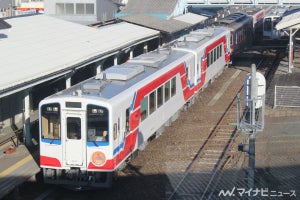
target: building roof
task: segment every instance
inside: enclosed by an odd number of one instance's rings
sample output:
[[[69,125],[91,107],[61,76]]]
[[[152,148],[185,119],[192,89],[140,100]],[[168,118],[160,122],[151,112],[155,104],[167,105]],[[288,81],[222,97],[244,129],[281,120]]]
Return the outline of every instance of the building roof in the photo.
[[[130,15],[119,18],[124,21],[150,28],[161,31],[161,32],[170,34],[178,31],[183,30],[191,26],[191,24],[177,20],[173,19],[168,20],[164,20],[154,17],[142,14],[133,14],[135,15]]]
[[[194,25],[201,23],[208,19],[208,17],[192,13],[186,13],[186,14],[176,17],[173,19],[180,21],[188,23]]]
[[[122,12],[125,13],[135,14],[136,13],[146,13],[151,14],[149,13],[163,14],[170,15],[174,10],[178,2],[178,0],[129,0],[124,9]]]
[[[284,16],[281,21],[277,24],[275,28],[278,30],[284,29],[288,29],[290,28],[295,29],[300,28],[300,12],[299,10],[291,14]]]
[[[159,32],[154,30],[127,23],[121,23],[102,28],[100,30],[93,28],[65,21],[55,18],[43,15],[36,15],[34,16],[22,17],[7,19],[6,21],[13,26],[12,28],[1,31],[5,37],[0,38],[0,50],[1,54],[0,65],[1,72],[0,79],[0,97],[10,94],[19,90],[24,89],[53,78],[62,75],[75,68],[79,68],[98,59],[99,60],[120,50],[134,44],[145,41],[147,39],[154,38],[159,36]]]
[[[120,17],[121,20],[131,23],[136,24],[153,29],[160,31],[164,33],[170,34],[189,28],[193,26],[204,22],[207,18],[207,17],[196,14],[190,13],[186,13],[188,14],[181,15],[168,20],[161,19],[147,15],[143,14],[136,14]]]

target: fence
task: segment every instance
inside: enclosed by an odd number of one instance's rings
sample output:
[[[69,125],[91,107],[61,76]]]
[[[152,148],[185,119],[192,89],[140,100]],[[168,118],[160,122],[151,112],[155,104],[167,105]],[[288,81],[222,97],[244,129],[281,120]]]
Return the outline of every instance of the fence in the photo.
[[[275,85],[274,104],[274,108],[279,106],[284,107],[300,107],[300,87],[298,86],[277,86]]]

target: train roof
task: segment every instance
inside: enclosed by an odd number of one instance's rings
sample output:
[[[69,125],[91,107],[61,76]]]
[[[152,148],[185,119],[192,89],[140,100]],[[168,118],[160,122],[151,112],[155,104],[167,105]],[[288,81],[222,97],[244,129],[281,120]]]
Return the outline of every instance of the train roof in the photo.
[[[224,27],[235,30],[241,27],[246,23],[247,23],[252,19],[245,14],[246,13],[237,12],[229,15],[224,18],[217,21],[216,25]]]
[[[224,18],[219,20],[220,23],[226,24],[230,24],[235,23],[239,21],[240,21],[246,17],[246,14],[244,13],[238,12],[234,12],[236,13],[233,13],[229,15]]]
[[[49,97],[72,96],[79,93],[88,98],[97,98],[110,99],[130,88],[136,86],[135,91],[139,86],[137,84],[160,70],[162,70],[172,63],[177,63],[182,62],[181,58],[188,55],[188,52],[173,50],[172,47],[165,47],[136,57],[120,65],[116,65],[109,68],[93,77],[70,88],[55,94]],[[211,28],[207,29],[201,29],[192,32],[186,36],[176,41],[176,46],[180,48],[184,48],[192,50],[196,50],[216,37],[226,34],[227,30],[219,28]]]

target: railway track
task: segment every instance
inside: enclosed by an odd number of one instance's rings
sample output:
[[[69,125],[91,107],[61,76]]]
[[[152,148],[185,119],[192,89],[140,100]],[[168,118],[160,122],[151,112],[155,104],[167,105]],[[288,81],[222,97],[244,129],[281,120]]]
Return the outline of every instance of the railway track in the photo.
[[[176,199],[183,199],[187,197],[190,197],[198,199],[212,199],[218,195],[215,190],[220,182],[220,178],[222,175],[223,169],[226,169],[236,154],[232,153],[237,150],[234,145],[238,135],[238,131],[235,123],[237,120],[237,98],[233,97],[233,99],[228,106],[218,122],[187,168],[180,180],[174,185],[173,183],[173,190],[167,194],[168,196],[167,200]],[[262,59],[256,64],[259,71],[265,75],[267,80],[276,69],[269,69],[261,67],[265,64],[275,62],[273,57]],[[237,91],[235,96],[240,93],[243,93],[243,84]]]

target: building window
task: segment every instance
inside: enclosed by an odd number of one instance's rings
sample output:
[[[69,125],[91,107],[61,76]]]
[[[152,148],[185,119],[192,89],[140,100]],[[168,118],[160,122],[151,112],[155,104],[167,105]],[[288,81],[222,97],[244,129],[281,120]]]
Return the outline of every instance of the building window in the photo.
[[[86,14],[94,14],[94,4],[86,4]]]
[[[71,15],[75,14],[74,13],[74,4],[70,3],[66,3],[65,5],[66,9],[66,14]]]
[[[60,15],[58,14],[64,14],[64,4],[62,3],[56,3],[56,14]]]
[[[84,14],[85,13],[84,8],[84,4],[82,3],[77,3],[76,6],[76,14]]]

